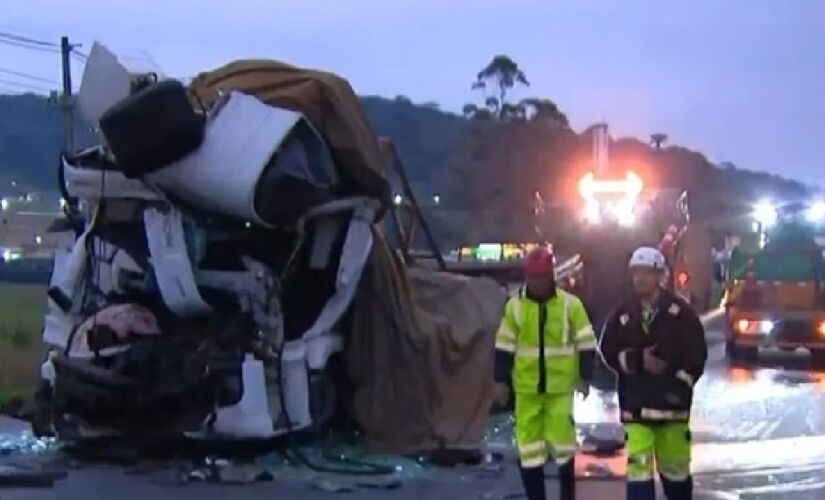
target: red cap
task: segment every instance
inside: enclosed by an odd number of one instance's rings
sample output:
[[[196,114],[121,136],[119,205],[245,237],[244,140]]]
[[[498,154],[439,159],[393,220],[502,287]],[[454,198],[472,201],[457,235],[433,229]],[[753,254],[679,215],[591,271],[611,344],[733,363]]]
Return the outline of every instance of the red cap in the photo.
[[[549,249],[545,247],[540,247],[533,250],[527,255],[524,265],[525,273],[528,276],[534,276],[538,277],[547,276],[552,276],[554,273],[554,259],[553,255]]]

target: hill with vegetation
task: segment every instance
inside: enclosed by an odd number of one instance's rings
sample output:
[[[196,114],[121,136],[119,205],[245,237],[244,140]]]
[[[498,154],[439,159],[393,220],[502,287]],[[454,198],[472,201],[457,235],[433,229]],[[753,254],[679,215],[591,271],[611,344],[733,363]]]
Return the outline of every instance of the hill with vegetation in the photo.
[[[513,87],[529,85],[525,72],[506,56],[498,56],[481,70],[467,92],[476,91],[479,102],[466,105],[461,114],[442,111],[433,103],[417,105],[401,95],[395,98],[365,97],[361,100],[378,134],[392,139],[398,148],[416,192],[437,227],[439,235],[451,242],[517,238],[532,231],[530,216],[536,191],[547,201],[564,200],[575,195],[578,176],[589,168],[591,151],[591,128],[578,132],[571,129],[566,115],[548,98],[532,98],[510,103],[508,97]],[[808,189],[803,184],[768,174],[743,170],[729,163],[716,166],[698,152],[667,143],[667,136],[661,132],[645,140],[624,137],[610,141],[611,166],[633,169],[655,186],[689,190],[695,200],[696,214],[699,218],[735,211],[759,197],[794,198],[807,195]],[[0,181],[11,178],[44,190],[55,190],[55,166],[62,142],[62,120],[60,109],[43,97],[32,95],[0,96]],[[78,126],[78,143],[88,144],[95,140],[89,129]]]

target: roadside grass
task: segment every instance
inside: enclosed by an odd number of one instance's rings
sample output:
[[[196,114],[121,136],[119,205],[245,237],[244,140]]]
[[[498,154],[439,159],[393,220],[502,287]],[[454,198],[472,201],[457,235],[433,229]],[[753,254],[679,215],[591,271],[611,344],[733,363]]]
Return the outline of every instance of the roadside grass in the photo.
[[[39,365],[44,353],[41,337],[41,333],[46,305],[46,285],[19,284],[5,282],[0,284],[0,404],[13,397],[26,396],[31,393],[39,375]]]

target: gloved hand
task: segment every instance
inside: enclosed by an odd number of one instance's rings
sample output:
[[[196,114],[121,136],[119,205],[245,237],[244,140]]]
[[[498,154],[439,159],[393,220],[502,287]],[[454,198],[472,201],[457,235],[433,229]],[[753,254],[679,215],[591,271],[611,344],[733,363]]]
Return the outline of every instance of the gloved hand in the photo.
[[[643,367],[646,372],[655,375],[661,375],[665,373],[668,367],[666,362],[655,355],[654,352],[656,345],[644,348],[643,355]]]

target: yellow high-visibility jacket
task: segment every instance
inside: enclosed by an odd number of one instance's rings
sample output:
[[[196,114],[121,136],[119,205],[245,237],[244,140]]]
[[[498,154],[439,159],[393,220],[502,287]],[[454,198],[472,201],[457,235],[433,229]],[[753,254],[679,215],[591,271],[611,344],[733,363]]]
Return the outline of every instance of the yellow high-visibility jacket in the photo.
[[[592,372],[592,359],[595,353],[596,343],[594,330],[580,298],[558,288],[551,298],[542,304],[528,297],[524,290],[507,302],[503,319],[496,337],[496,350],[502,354],[506,353],[513,356],[512,371],[512,386],[516,393],[552,394],[573,393],[582,376],[580,356],[587,355],[590,373],[584,376],[589,379]]]

